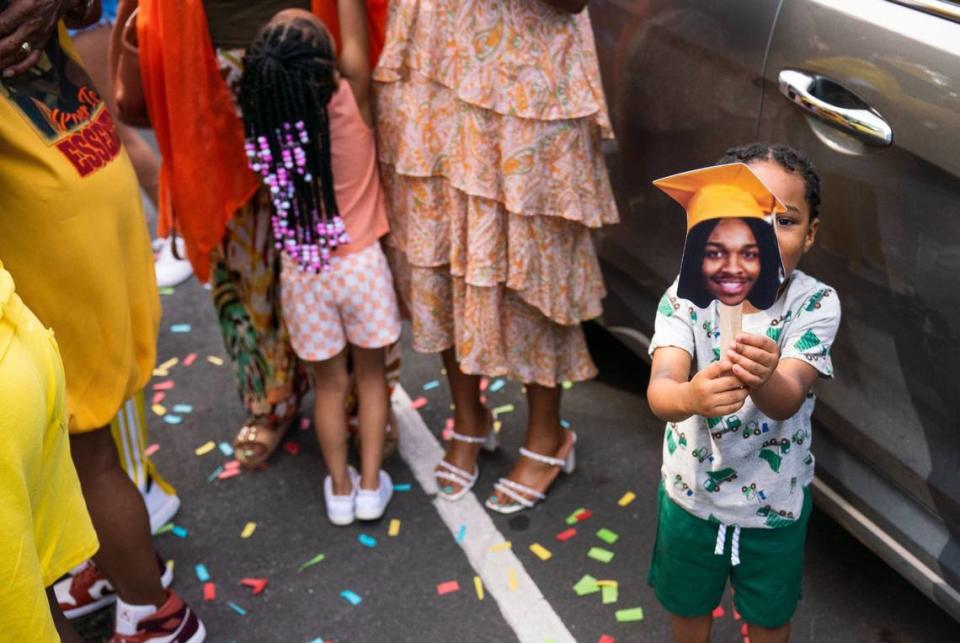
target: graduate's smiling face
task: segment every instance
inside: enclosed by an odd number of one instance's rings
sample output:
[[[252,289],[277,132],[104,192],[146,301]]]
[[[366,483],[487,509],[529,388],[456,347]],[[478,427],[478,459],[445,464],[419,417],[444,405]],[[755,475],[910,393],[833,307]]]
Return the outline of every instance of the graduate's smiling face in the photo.
[[[728,306],[734,306],[743,302],[749,295],[760,274],[761,269],[760,252],[757,241],[750,227],[741,219],[720,219],[708,238],[704,248],[702,267],[702,275],[705,289],[717,300]]]

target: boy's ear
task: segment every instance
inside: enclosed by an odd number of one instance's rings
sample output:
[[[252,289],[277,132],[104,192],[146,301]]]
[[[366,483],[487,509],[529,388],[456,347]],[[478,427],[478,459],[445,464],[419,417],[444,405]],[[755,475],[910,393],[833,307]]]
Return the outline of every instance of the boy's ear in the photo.
[[[820,224],[820,218],[818,217],[810,221],[803,247],[803,253],[805,254],[813,247]]]

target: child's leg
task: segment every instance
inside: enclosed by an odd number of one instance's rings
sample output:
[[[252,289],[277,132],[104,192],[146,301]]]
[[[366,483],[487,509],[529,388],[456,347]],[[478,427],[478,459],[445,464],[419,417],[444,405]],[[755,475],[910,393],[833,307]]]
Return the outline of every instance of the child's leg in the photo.
[[[755,625],[748,624],[748,632],[751,643],[785,643],[789,640],[790,628],[790,624],[789,623],[777,628],[766,628]]]
[[[480,400],[480,377],[463,373],[456,359],[455,349],[451,348],[441,352],[454,405],[454,425],[457,433],[473,437],[483,437],[489,429],[486,419],[486,411]],[[473,472],[481,445],[454,440],[450,440],[444,460],[453,465],[468,472]],[[438,479],[438,484],[446,488],[446,492],[452,494],[460,492],[460,484],[446,479]]]
[[[168,598],[162,587],[151,536],[149,520],[142,496],[120,465],[109,428],[104,427],[87,433],[71,435],[71,451],[89,513],[100,541],[100,549],[94,558],[96,564],[110,580],[120,598],[128,604],[161,606]]]
[[[711,614],[697,617],[684,617],[671,614],[671,627],[674,643],[707,643],[709,640],[713,619]]]
[[[314,373],[315,393],[315,426],[323,457],[330,475],[334,495],[348,495],[352,488],[347,462],[347,433],[345,401],[349,388],[349,377],[347,369],[347,349],[325,361],[310,363]]]
[[[384,353],[382,348],[372,349],[350,346],[356,377],[359,408],[359,420],[361,443],[361,488],[371,490],[378,489],[380,484],[379,473],[382,466],[388,405]]]

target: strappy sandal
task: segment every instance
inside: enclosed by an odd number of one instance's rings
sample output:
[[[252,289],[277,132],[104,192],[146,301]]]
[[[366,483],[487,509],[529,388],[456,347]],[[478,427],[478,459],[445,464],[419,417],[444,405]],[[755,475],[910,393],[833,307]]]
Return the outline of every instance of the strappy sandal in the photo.
[[[575,432],[569,431],[571,438],[565,440],[560,452],[567,450],[566,454],[561,457],[547,456],[533,452],[523,447],[519,449],[520,455],[530,459],[550,466],[557,467],[553,476],[542,491],[533,488],[506,478],[500,478],[494,486],[495,491],[499,492],[514,501],[511,505],[503,505],[498,503],[495,494],[486,500],[485,505],[488,509],[503,514],[511,514],[534,507],[538,503],[546,498],[545,492],[553,483],[560,471],[569,474],[574,472],[576,464],[575,447],[577,437]]]
[[[455,501],[460,499],[474,487],[479,475],[479,464],[475,465],[473,474],[442,459],[439,463],[434,475],[438,482],[438,495],[448,501]],[[495,451],[499,445],[496,431],[494,430],[492,414],[487,413],[488,429],[485,437],[477,437],[460,434],[454,431],[449,434],[451,440],[472,444],[479,444],[483,450],[490,452]],[[443,492],[443,486],[440,481],[452,482],[460,486],[460,490],[454,493]]]
[[[263,465],[277,449],[285,436],[288,427],[286,423],[270,427],[264,419],[251,419],[241,428],[234,442],[234,449],[237,460],[246,468],[253,469]],[[262,432],[270,437],[267,442],[258,439]]]

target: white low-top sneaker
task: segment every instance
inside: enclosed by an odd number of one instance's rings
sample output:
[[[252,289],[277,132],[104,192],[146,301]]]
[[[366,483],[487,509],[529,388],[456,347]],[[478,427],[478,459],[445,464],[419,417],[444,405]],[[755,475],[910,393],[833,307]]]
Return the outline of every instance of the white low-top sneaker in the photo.
[[[353,467],[349,467],[349,474],[353,486],[350,493],[346,495],[333,495],[332,480],[328,474],[324,481],[324,492],[327,515],[331,523],[338,526],[345,526],[354,523],[357,494],[357,490],[359,486],[359,475]]]
[[[171,236],[154,244],[157,255],[155,262],[155,268],[158,286],[162,288],[176,286],[183,282],[192,275],[192,268],[190,263],[186,258],[186,247],[182,237],[177,237],[176,241],[178,254],[181,258],[174,257],[173,248],[174,241]]]
[[[379,488],[375,490],[366,490],[361,488],[357,491],[356,504],[356,518],[362,520],[375,520],[381,518],[393,494],[393,481],[387,472],[380,470],[379,475]]]

